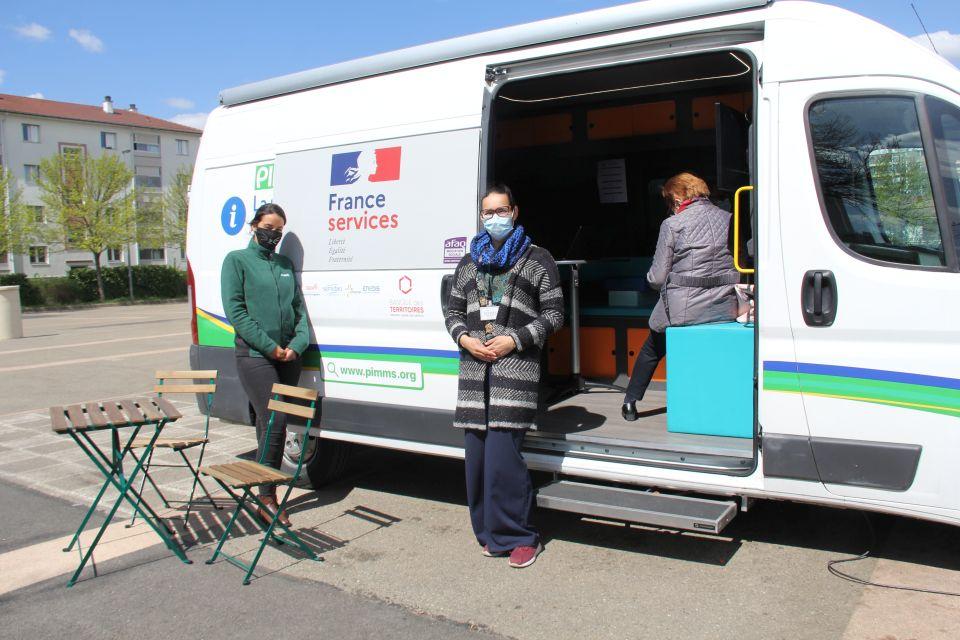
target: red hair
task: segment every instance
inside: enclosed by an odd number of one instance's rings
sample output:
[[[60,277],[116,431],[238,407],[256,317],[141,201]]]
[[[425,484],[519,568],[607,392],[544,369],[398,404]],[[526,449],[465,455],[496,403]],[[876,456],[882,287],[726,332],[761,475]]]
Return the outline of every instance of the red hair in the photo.
[[[684,201],[700,197],[707,197],[711,194],[705,181],[693,174],[686,172],[682,172],[670,178],[663,186],[661,190],[661,195],[667,200],[671,202],[675,200]]]

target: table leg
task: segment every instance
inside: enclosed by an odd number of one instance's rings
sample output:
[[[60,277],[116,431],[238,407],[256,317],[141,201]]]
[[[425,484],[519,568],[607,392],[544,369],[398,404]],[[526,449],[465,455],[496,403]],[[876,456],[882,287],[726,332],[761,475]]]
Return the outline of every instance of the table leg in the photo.
[[[132,484],[140,471],[146,456],[140,458],[129,476],[125,476],[119,468],[119,464],[123,454],[127,452],[135,434],[124,448],[119,457],[115,457],[117,464],[110,472],[71,430],[70,434],[81,448],[102,472],[106,478],[106,484],[112,484],[120,493],[114,504],[83,557],[79,566],[68,582],[67,587],[73,586],[76,582],[123,500],[127,500],[141,515],[144,519],[164,542],[167,547],[185,563],[191,563],[178,544],[163,531],[147,514],[140,510],[141,506],[133,501],[129,494],[132,490]],[[148,453],[152,451],[154,443],[159,436],[162,428],[162,421],[157,427],[146,449]],[[108,458],[84,432],[85,437],[96,452],[104,459]],[[119,476],[120,480],[114,479],[115,475]],[[115,452],[120,447],[114,446]],[[147,506],[144,500],[143,506]]]
[[[137,499],[137,504],[133,506],[135,514],[143,511],[139,511],[138,506],[142,506],[145,509],[154,517],[156,521],[163,525],[168,534],[172,535],[173,531],[146,501],[142,499],[142,494],[130,485],[128,488],[128,492],[133,494]],[[101,458],[105,463],[110,464],[113,471],[113,475],[119,475],[122,471],[122,465],[118,471],[116,466],[111,461],[96,445],[90,437],[85,432],[81,432],[81,434],[87,442],[92,450],[99,454]],[[133,455],[130,447],[141,427],[137,427],[133,434],[128,441],[127,445],[122,451],[120,455],[121,463],[123,457],[129,453]],[[116,482],[113,482],[115,488],[119,488]],[[107,482],[101,491],[101,495],[105,489]],[[139,462],[135,455],[133,457]],[[92,455],[88,451],[88,456]],[[103,472],[102,466],[100,471]],[[148,459],[146,455],[144,459]]]

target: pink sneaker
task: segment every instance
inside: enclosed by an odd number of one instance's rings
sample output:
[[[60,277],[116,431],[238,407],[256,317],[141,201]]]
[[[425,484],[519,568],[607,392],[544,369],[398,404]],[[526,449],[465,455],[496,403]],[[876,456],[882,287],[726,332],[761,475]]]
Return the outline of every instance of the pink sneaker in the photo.
[[[509,565],[514,568],[524,568],[533,564],[543,549],[542,545],[538,542],[536,547],[526,546],[516,547],[510,554]]]
[[[506,551],[500,552],[492,552],[487,545],[484,545],[481,552],[484,556],[489,557],[503,557],[508,555]]]

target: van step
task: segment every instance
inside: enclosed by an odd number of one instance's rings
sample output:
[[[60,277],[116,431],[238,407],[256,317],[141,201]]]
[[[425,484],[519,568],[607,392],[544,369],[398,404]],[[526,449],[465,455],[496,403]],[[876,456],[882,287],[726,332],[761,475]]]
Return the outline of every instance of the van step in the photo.
[[[545,508],[669,528],[709,533],[719,533],[737,515],[737,504],[733,501],[722,501],[648,492],[568,481],[557,481],[540,489],[537,496],[537,505]]]

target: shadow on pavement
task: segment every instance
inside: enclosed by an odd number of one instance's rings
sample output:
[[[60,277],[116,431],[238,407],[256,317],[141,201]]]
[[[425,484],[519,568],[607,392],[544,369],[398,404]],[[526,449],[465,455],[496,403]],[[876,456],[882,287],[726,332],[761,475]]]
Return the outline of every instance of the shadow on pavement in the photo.
[[[545,543],[555,539],[720,566],[726,565],[746,541],[831,552],[840,556],[855,556],[869,549],[873,557],[960,571],[960,555],[952,551],[960,547],[960,530],[949,525],[859,511],[780,501],[763,500],[751,503],[750,509],[739,514],[720,536],[713,536],[589,519],[569,513],[540,509],[534,511],[534,521],[541,530]],[[457,505],[466,505],[462,461],[357,446],[350,468],[344,478],[322,491],[345,492],[354,487]],[[534,481],[538,486],[550,480],[550,475],[534,473]]]

